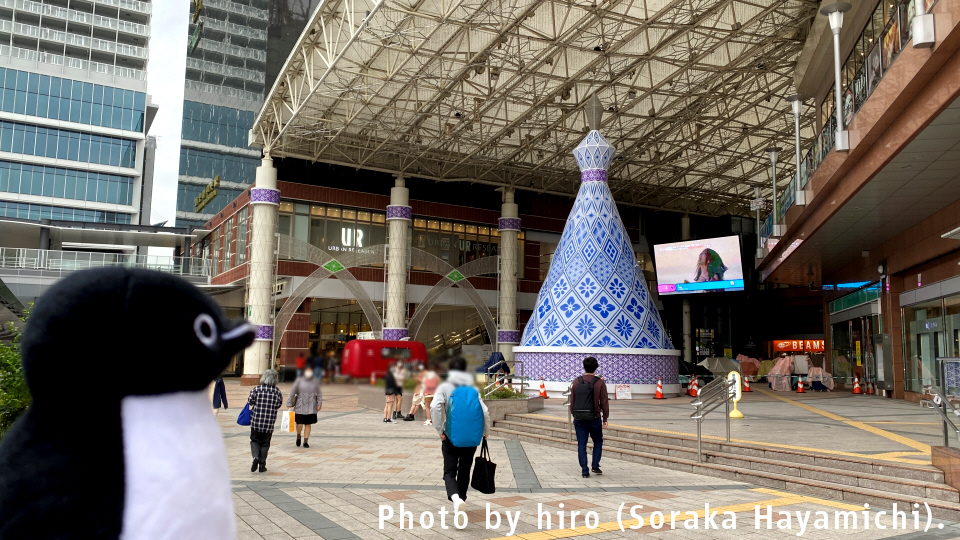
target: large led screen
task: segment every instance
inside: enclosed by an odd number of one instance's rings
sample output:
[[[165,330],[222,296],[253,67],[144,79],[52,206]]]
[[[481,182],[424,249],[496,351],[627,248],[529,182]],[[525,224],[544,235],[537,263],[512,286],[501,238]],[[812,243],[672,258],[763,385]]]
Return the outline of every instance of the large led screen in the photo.
[[[657,281],[659,294],[673,294],[696,293],[715,291],[743,291],[744,285],[739,236],[731,236],[718,238],[654,245]]]

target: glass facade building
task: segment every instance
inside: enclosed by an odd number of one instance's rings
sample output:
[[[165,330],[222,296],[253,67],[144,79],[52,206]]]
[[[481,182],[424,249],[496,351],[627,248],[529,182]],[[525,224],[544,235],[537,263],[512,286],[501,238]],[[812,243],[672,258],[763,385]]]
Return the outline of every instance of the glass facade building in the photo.
[[[0,2],[0,115],[7,114],[0,122],[0,215],[7,217],[112,223],[147,223],[150,216],[141,216],[140,206],[149,195],[143,191],[144,152],[152,105],[145,91],[152,3],[148,1],[100,2],[62,2],[54,0],[19,0],[15,2]]]
[[[187,59],[177,202],[177,226],[200,227],[254,182],[256,167],[260,165],[261,150],[248,147],[248,137],[255,115],[319,0],[209,0],[202,3],[200,18],[203,22],[202,36],[195,51]],[[195,198],[219,175],[220,185],[216,197],[202,208],[195,207]],[[191,19],[190,30],[191,35],[197,30]],[[191,5],[191,15],[196,8],[195,0]]]

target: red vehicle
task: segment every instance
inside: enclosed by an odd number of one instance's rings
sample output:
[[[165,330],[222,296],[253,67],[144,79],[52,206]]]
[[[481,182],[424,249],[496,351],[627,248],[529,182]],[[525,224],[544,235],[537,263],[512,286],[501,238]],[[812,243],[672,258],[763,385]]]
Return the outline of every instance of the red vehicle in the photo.
[[[356,378],[369,378],[372,372],[378,377],[382,377],[387,370],[389,365],[400,359],[408,363],[421,362],[426,366],[428,359],[426,349],[423,343],[415,341],[364,340],[356,339],[347,342],[342,353],[341,374]]]

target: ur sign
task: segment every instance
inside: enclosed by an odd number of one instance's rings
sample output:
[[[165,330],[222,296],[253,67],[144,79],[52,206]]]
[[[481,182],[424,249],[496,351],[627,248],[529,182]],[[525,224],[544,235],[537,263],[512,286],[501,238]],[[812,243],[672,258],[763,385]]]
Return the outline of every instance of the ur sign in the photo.
[[[774,340],[774,349],[779,352],[797,351],[824,352],[824,340]]]

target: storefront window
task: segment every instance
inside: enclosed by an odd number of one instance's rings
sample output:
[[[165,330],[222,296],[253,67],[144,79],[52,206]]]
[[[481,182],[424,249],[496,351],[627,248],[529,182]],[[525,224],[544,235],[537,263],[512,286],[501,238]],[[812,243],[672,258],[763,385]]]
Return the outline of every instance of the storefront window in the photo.
[[[946,356],[951,357],[960,357],[960,295],[944,298],[945,324],[944,334],[946,343]]]
[[[939,383],[937,358],[946,356],[947,339],[942,312],[942,300],[933,301],[903,308],[903,317],[905,381],[905,390],[913,392],[921,392],[924,386]]]
[[[232,242],[234,233],[234,224],[235,222],[233,216],[232,218],[227,219],[223,226],[224,234],[224,264],[223,271],[230,270],[233,266]]]
[[[388,242],[385,214],[356,209],[329,207],[288,202],[280,202],[278,232],[298,239],[331,253],[356,251]],[[412,246],[425,251],[456,267],[477,259],[499,255],[500,239],[499,231],[492,226],[450,222],[423,218],[413,218],[409,229]],[[523,259],[523,233],[518,234],[518,259]]]
[[[236,245],[236,266],[243,264],[246,260],[247,230],[248,224],[247,220],[248,214],[248,207],[243,207],[238,214]]]

